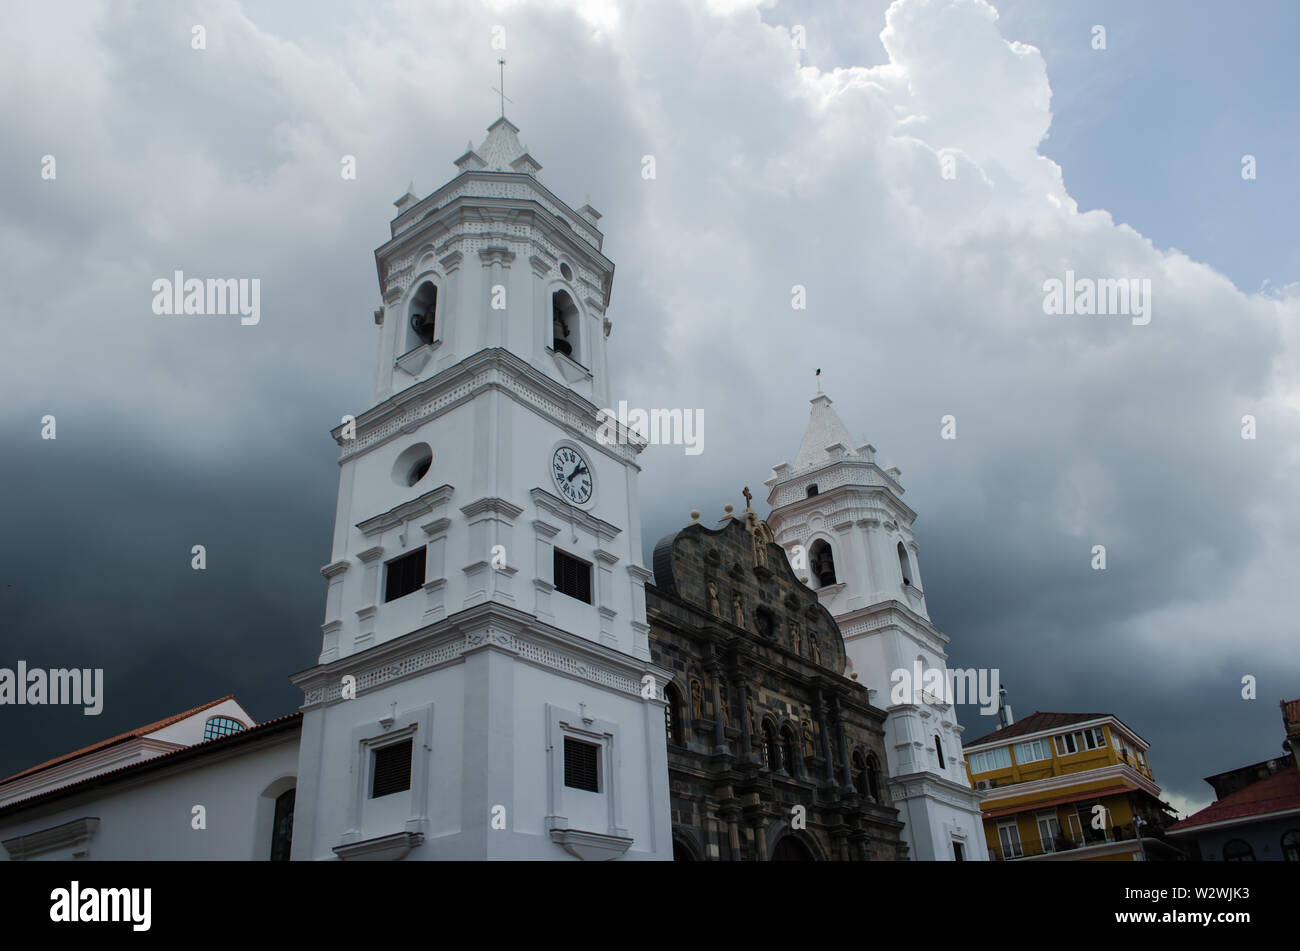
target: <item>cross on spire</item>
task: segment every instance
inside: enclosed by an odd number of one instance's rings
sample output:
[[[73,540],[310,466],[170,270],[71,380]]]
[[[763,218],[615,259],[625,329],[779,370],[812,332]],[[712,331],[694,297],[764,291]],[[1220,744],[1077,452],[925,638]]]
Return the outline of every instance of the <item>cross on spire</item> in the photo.
[[[746,507],[748,510],[751,506],[752,500],[752,494],[747,486],[743,488],[742,494],[746,499]]]
[[[504,108],[506,102],[514,102],[504,95],[504,66],[506,62],[504,58],[498,59],[500,79],[499,82],[499,87],[493,87],[492,91],[499,93],[501,100],[501,118],[505,118],[505,113]]]

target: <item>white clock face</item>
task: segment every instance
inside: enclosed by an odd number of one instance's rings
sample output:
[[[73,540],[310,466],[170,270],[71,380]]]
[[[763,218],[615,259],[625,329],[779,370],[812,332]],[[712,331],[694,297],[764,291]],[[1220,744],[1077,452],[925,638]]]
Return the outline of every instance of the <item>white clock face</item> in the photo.
[[[590,467],[585,457],[572,447],[562,446],[554,452],[551,467],[553,479],[560,492],[566,499],[575,504],[585,504],[593,495],[593,485]]]

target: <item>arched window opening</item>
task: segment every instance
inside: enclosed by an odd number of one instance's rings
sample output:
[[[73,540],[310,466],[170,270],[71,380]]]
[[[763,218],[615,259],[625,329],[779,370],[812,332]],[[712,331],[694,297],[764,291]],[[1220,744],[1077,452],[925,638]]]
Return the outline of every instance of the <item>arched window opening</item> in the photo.
[[[681,709],[681,696],[676,686],[670,683],[665,688],[666,707],[665,714],[665,722],[668,745],[684,746],[685,742],[682,730]]]
[[[1287,831],[1281,838],[1282,853],[1284,861],[1295,861],[1300,862],[1300,830],[1293,829]]]
[[[409,330],[406,349],[408,351],[423,344],[432,344],[435,332],[435,318],[437,294],[437,287],[431,282],[426,281],[420,287],[411,301],[409,309]]]
[[[818,495],[819,491],[818,485],[814,483],[808,486],[806,492],[806,497],[810,498]]]
[[[1225,862],[1252,862],[1256,860],[1252,847],[1245,840],[1235,839],[1225,843],[1223,850],[1223,857]]]
[[[852,754],[851,763],[852,781],[854,787],[860,796],[867,797],[869,789],[867,775],[867,762],[860,752],[856,751]]]
[[[553,350],[577,360],[579,359],[578,310],[572,299],[566,291],[558,290],[552,294],[553,333]]]
[[[812,570],[820,588],[836,584],[836,576],[832,550],[830,545],[824,539],[818,539],[812,546],[809,553]]]
[[[867,791],[873,800],[880,801],[879,769],[879,765],[878,761],[874,755],[868,755],[866,763],[866,775]]]
[[[206,741],[230,735],[244,730],[246,726],[239,721],[225,716],[215,716],[208,719],[205,724],[203,740]]]
[[[940,737],[936,734],[934,737],[934,743],[936,754],[937,752],[939,766],[941,769],[946,767],[942,745]]]
[[[275,799],[270,861],[290,861],[296,789],[291,788]]]
[[[793,834],[787,834],[780,839],[773,850],[771,861],[814,861],[815,858],[807,846]]]
[[[910,560],[904,545],[901,541],[897,545],[897,550],[904,586],[910,586],[913,584],[910,566]]]
[[[795,749],[797,745],[794,734],[790,727],[786,726],[781,729],[781,743],[782,765],[786,772],[792,776],[796,775],[796,766]]]
[[[779,767],[780,763],[777,743],[774,730],[770,721],[764,720],[762,726],[762,749],[765,765],[770,769],[776,771]]]

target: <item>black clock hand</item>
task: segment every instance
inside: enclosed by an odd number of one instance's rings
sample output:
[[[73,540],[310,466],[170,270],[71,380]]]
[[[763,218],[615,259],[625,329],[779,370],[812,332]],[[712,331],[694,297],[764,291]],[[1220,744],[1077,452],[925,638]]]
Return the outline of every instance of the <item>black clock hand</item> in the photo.
[[[572,481],[578,474],[589,472],[583,464],[579,464],[572,474],[569,475],[567,481]]]

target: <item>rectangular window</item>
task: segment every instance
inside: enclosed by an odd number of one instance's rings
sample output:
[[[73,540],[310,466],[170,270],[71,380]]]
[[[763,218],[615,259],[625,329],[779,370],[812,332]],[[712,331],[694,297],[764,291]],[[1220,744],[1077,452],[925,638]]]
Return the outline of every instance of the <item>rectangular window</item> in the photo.
[[[426,549],[421,547],[415,551],[386,563],[385,602],[389,602],[418,590],[425,584]]]
[[[554,552],[554,588],[562,593],[588,604],[592,603],[591,584],[591,565],[556,548]]]
[[[1062,836],[1058,817],[1053,813],[1037,816],[1037,822],[1041,843],[1044,852],[1056,852],[1057,839]]]
[[[392,744],[378,748],[373,751],[372,767],[372,785],[371,798],[378,798],[410,789],[412,751],[414,742],[410,739],[406,741]]]
[[[564,782],[567,787],[599,793],[598,771],[599,745],[578,740],[566,736],[564,740]]]
[[[985,772],[998,769],[1011,767],[1010,747],[1001,747],[993,750],[972,754],[968,757],[972,774]]]
[[[1077,744],[1076,739],[1076,734],[1070,733],[1056,736],[1055,738],[1058,755],[1067,755],[1079,752],[1080,748]]]
[[[1016,824],[999,825],[999,838],[1004,858],[1015,858],[1022,855],[1021,842]]]
[[[954,840],[953,842],[954,854],[954,860],[958,862],[964,861],[964,849],[962,844]]]
[[[1050,759],[1051,753],[1049,742],[1044,738],[1015,745],[1015,754],[1017,763],[1024,764]]]

